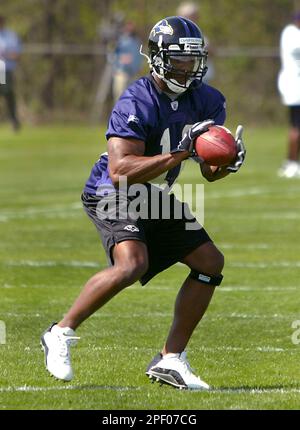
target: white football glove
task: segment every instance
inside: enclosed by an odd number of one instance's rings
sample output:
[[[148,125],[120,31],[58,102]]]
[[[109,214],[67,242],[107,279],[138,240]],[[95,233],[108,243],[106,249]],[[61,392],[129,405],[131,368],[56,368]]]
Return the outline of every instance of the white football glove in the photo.
[[[226,168],[229,172],[234,173],[236,173],[240,168],[244,162],[246,154],[246,149],[243,142],[242,136],[243,130],[243,126],[239,125],[236,130],[235,140],[238,148],[237,156],[234,162]]]

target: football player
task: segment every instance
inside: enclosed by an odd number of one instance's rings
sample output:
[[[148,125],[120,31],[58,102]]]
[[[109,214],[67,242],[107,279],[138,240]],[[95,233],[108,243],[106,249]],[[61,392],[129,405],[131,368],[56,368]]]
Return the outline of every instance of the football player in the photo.
[[[278,87],[283,104],[288,107],[289,113],[289,126],[288,139],[287,158],[283,163],[278,172],[278,176],[285,178],[300,178],[300,10],[293,15],[293,22],[284,27],[280,37],[280,46],[281,68],[278,77]]]
[[[154,26],[150,33],[147,59],[150,66],[150,75],[141,78],[128,87],[117,102],[112,111],[106,136],[108,143],[108,152],[102,155],[93,167],[82,194],[84,208],[100,234],[110,265],[90,279],[73,305],[60,322],[53,323],[40,338],[45,352],[47,370],[58,379],[71,380],[73,375],[70,359],[70,345],[78,341],[74,330],[86,319],[118,293],[138,280],[144,285],[157,274],[177,262],[183,262],[191,271],[183,282],[176,299],[173,322],[163,347],[150,363],[146,371],[149,377],[181,389],[207,390],[210,386],[194,374],[187,360],[185,349],[194,330],[206,311],[215,289],[221,283],[224,258],[206,231],[186,209],[186,205],[177,200],[174,196],[151,184],[165,182],[170,188],[179,175],[182,163],[191,157],[200,164],[202,175],[210,181],[220,179],[232,172],[237,172],[243,163],[245,156],[245,150],[242,140],[242,126],[238,127],[236,137],[239,152],[233,164],[223,168],[212,168],[194,156],[193,140],[213,124],[223,125],[225,118],[225,99],[218,90],[201,82],[206,72],[207,53],[201,31],[196,24],[187,19],[175,16],[163,19]],[[163,218],[161,209],[158,217],[137,217],[127,210],[134,198],[125,191],[133,185],[143,185],[151,195],[154,189],[158,194],[158,201],[169,198],[171,216]],[[114,210],[103,216],[104,208],[114,202]],[[178,220],[174,215],[178,207],[182,215]],[[127,183],[125,190],[120,185],[125,176]],[[197,228],[186,229],[187,220]]]

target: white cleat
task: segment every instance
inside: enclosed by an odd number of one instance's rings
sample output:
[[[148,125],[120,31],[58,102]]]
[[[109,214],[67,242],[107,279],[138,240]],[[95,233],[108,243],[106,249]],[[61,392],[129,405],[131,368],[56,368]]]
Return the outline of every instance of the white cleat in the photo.
[[[300,178],[300,165],[299,163],[295,161],[288,160],[284,162],[282,166],[278,171],[278,175],[279,177],[291,179],[292,178]]]
[[[61,328],[55,323],[49,327],[41,337],[41,345],[45,354],[45,361],[46,367],[50,374],[60,380],[69,381],[73,378],[73,372],[70,360],[70,346],[76,344],[79,337],[75,337],[75,331],[68,327]]]
[[[203,381],[197,376],[193,372],[187,360],[186,355],[185,351],[181,353],[171,353],[164,355],[162,359],[152,366],[153,367],[148,368],[146,373],[150,378],[151,376],[161,383],[165,383],[173,386],[180,389],[199,390],[209,390],[209,385]]]

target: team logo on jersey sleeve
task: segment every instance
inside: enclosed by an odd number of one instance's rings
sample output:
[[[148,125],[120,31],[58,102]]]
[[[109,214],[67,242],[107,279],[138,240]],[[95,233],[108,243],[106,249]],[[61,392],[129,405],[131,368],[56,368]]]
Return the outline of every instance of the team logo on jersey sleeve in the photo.
[[[127,121],[128,125],[130,123],[134,123],[139,124],[139,118],[136,116],[132,114],[130,115],[129,116]]]
[[[152,37],[154,37],[158,34],[166,34],[173,35],[173,29],[170,25],[166,19],[164,19],[158,23],[152,30]]]

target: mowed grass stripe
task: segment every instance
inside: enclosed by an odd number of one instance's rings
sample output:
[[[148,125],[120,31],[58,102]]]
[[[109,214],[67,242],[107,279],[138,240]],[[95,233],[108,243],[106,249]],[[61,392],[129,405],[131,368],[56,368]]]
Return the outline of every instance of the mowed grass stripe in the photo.
[[[292,322],[299,319],[299,259],[298,222],[300,211],[299,180],[285,181],[277,178],[276,173],[285,153],[286,127],[250,129],[245,124],[245,140],[248,150],[246,163],[240,173],[215,183],[205,183],[205,228],[225,255],[224,283],[217,290],[207,314],[195,332],[188,349],[191,365],[201,377],[215,387],[210,393],[190,393],[150,384],[145,377],[144,368],[162,346],[172,319],[173,305],[177,292],[189,270],[176,264],[142,288],[137,284],[121,293],[79,328],[80,343],[72,351],[75,374],[73,389],[49,378],[44,366],[43,356],[38,347],[40,334],[51,322],[64,314],[90,276],[106,265],[106,258],[93,225],[89,221],[81,208],[80,195],[91,166],[105,149],[104,129],[81,126],[62,126],[25,128],[16,136],[6,128],[0,128],[3,139],[1,143],[0,177],[1,183],[0,242],[0,317],[7,325],[7,345],[0,345],[0,366],[1,408],[70,409],[135,409],[237,409],[241,408],[298,409],[299,405],[298,346],[292,343]],[[202,183],[197,167],[191,162],[189,168],[183,171],[182,183]]]

